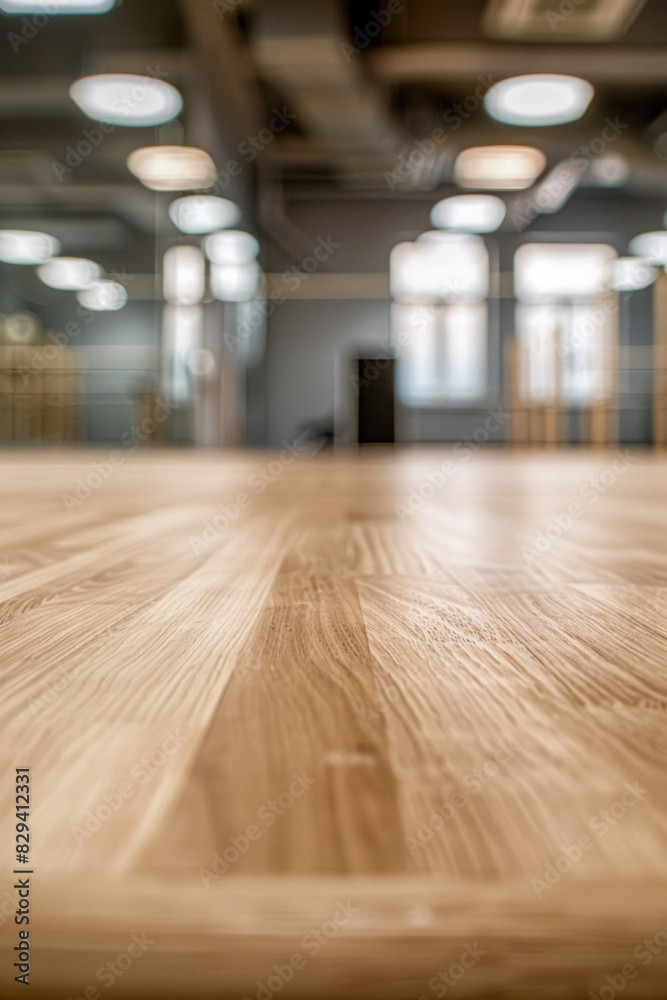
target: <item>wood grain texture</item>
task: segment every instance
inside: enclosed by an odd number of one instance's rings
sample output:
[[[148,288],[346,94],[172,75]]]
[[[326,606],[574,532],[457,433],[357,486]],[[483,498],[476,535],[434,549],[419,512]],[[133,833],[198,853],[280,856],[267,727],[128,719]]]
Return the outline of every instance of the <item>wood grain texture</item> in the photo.
[[[630,961],[638,967],[627,996],[663,998],[667,973],[667,887],[667,507],[667,465],[658,452],[522,453],[458,447],[330,456],[144,451],[115,462],[97,452],[5,452],[0,458],[1,776],[0,980],[3,996],[23,995],[11,976],[14,767],[33,769],[33,998],[78,997],[91,984],[107,994],[96,971],[125,952],[134,933],[153,942],[110,987],[120,997],[250,998],[297,951],[305,963],[275,993],[286,997],[403,1000],[439,996],[436,976],[456,964],[467,945],[483,952],[449,992],[460,997],[589,997]],[[90,494],[72,504],[82,480]]]

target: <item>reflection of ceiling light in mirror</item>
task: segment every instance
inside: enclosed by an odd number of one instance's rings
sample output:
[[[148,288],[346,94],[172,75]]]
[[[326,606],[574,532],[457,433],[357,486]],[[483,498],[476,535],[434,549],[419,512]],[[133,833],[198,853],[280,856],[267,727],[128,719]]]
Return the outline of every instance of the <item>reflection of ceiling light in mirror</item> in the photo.
[[[530,186],[542,172],[546,165],[546,158],[540,149],[527,146],[511,146],[491,146],[471,147],[462,151],[457,158],[455,166],[455,180],[461,187],[491,190],[522,190]]]
[[[211,234],[204,241],[204,249],[207,256],[212,263],[220,265],[248,263],[254,261],[258,255],[260,247],[255,237],[248,233],[240,230],[228,230]]]
[[[524,126],[544,126],[568,123],[580,119],[588,108],[594,94],[594,89],[590,83],[578,77],[556,74],[532,74],[509,78],[499,82],[488,90],[484,100],[485,108],[491,117],[503,123]]]
[[[193,246],[186,245],[170,247],[164,255],[163,281],[165,298],[169,303],[181,305],[196,305],[203,300],[205,293],[205,260],[200,248]]]
[[[0,230],[0,262],[25,265],[33,265],[43,263],[59,253],[61,248],[58,240],[51,236],[42,232],[27,230]]]
[[[194,147],[176,146],[156,146],[137,149],[128,157],[127,164],[129,170],[148,188],[155,191],[171,191],[204,189],[212,187],[216,180],[216,169],[212,159],[205,151]]]
[[[505,202],[493,195],[460,195],[444,199],[436,204],[431,212],[430,221],[435,228],[472,233],[488,233],[496,231],[503,222],[506,212]]]
[[[94,312],[118,311],[126,305],[129,296],[124,286],[118,282],[105,279],[93,282],[90,287],[77,293],[77,299],[81,305]]]
[[[442,233],[446,239],[397,244],[390,254],[390,283],[392,297],[399,302],[426,303],[431,302],[452,301],[463,298],[467,301],[482,301],[488,293],[488,253],[483,240],[478,237]]]
[[[7,316],[0,327],[4,325],[4,334],[6,339],[10,344],[25,345],[35,343],[38,339],[41,333],[42,327],[39,319],[35,314],[24,311]]]
[[[156,78],[130,74],[103,74],[86,77],[78,80],[69,87],[70,96],[84,114],[92,120],[110,125],[147,126],[164,124],[178,116],[183,106],[181,95],[171,84]]]
[[[170,219],[181,232],[191,235],[197,235],[210,233],[236,225],[240,221],[241,212],[238,206],[230,200],[215,196],[203,195],[192,195],[177,199],[170,205],[169,210]]]
[[[187,366],[192,375],[198,378],[206,379],[215,374],[216,368],[216,362],[214,354],[210,349],[199,347],[195,347],[189,353],[187,357]]]
[[[608,284],[610,288],[619,292],[643,289],[651,285],[656,279],[658,271],[650,262],[636,257],[622,257],[613,261],[608,271]]]
[[[102,276],[102,268],[92,260],[70,257],[56,257],[38,267],[37,272],[43,283],[52,288],[62,290],[81,291],[89,287]]]
[[[38,14],[50,16],[64,14],[98,14],[105,13],[112,9],[117,0],[49,0],[9,0],[0,0],[0,9],[9,14]]]
[[[667,266],[667,231],[654,231],[641,234],[635,237],[630,241],[629,248],[629,253],[634,256],[643,258],[650,263],[662,266]]]
[[[256,296],[259,288],[261,271],[256,261],[247,261],[240,264],[213,264],[211,268],[211,291],[215,298],[221,301],[232,302],[242,302],[251,300]]]

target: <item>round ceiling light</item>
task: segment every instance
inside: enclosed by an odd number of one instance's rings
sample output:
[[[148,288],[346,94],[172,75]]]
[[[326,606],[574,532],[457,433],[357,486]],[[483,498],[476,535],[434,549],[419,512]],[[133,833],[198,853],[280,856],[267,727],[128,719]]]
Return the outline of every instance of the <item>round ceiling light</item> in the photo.
[[[485,146],[467,148],[458,155],[455,166],[455,180],[461,187],[485,190],[523,190],[531,186],[546,166],[546,157],[542,151],[534,147],[515,145]]]
[[[484,99],[485,108],[490,116],[503,123],[522,126],[546,126],[568,123],[580,119],[587,109],[594,95],[594,89],[590,83],[578,77],[556,74],[533,74],[504,79],[490,88]]]
[[[37,14],[50,16],[72,14],[99,14],[109,12],[114,6],[117,0],[54,0],[50,3],[46,0],[0,0],[0,10],[8,14]]]
[[[667,231],[654,231],[641,234],[635,237],[630,241],[629,248],[630,254],[636,257],[644,258],[648,263],[663,266],[667,266]]]
[[[180,94],[171,84],[156,78],[131,74],[104,74],[85,77],[78,80],[70,86],[69,92],[72,99],[86,116],[95,121],[111,125],[122,125],[135,127],[159,125],[173,120],[182,110],[183,102]]]
[[[177,146],[156,146],[137,149],[128,157],[127,164],[129,170],[148,188],[155,191],[170,191],[206,189],[212,187],[216,180],[216,170],[214,162],[205,151],[195,147]]]
[[[239,230],[228,230],[214,233],[204,239],[204,249],[207,256],[212,263],[218,265],[229,265],[249,263],[256,259],[260,248],[257,239],[249,233]]]
[[[0,262],[24,265],[33,265],[43,263],[60,252],[61,247],[59,241],[50,235],[37,231],[25,230],[0,230]]]
[[[55,257],[39,267],[37,272],[43,283],[52,288],[62,290],[81,291],[90,287],[93,283],[101,278],[102,270],[100,266],[91,260],[71,257]]]
[[[431,212],[430,220],[432,225],[437,228],[465,233],[488,233],[495,232],[503,222],[506,212],[506,205],[501,199],[491,195],[471,195],[454,196],[444,199],[436,204]]]
[[[237,225],[241,218],[241,212],[238,206],[230,200],[211,195],[192,195],[177,199],[169,206],[169,216],[174,225],[183,233],[190,235],[198,235],[210,233]]]
[[[77,293],[77,299],[81,305],[94,312],[118,311],[126,305],[129,296],[124,286],[118,282],[106,279],[102,279],[94,282],[86,289]]]
[[[658,270],[649,262],[639,257],[621,257],[612,262],[609,270],[608,279],[609,288],[620,292],[638,290],[648,287],[656,280]]]

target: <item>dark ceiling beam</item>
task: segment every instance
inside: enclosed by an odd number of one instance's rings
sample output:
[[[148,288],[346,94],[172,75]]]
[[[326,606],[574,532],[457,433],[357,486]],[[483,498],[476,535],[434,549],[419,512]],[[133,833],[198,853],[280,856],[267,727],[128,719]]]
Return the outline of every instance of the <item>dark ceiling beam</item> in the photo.
[[[220,17],[213,3],[205,3],[200,0],[180,0],[180,6],[194,48],[198,76],[204,76],[214,105],[233,145],[238,145],[249,133],[258,131],[264,124],[263,103],[253,68],[245,50],[245,45],[233,17]]]
[[[667,84],[667,61],[664,47],[615,45],[515,45],[488,43],[440,42],[389,46],[381,49],[368,57],[377,76],[384,81],[394,83],[444,83],[448,81],[474,81],[478,76],[491,77],[495,81],[514,75],[533,72],[570,74],[581,76],[597,84],[630,86],[635,85],[654,86]]]

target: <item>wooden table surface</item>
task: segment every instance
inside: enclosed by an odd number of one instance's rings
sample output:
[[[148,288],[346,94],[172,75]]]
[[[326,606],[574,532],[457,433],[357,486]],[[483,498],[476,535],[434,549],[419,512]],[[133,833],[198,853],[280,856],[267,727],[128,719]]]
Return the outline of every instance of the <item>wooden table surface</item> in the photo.
[[[117,997],[378,1000],[611,996],[626,986],[628,997],[667,997],[667,462],[650,451],[519,453],[457,447],[339,455],[162,451],[6,451],[0,455],[1,773],[0,996]],[[14,982],[14,777],[17,766],[31,768],[31,993]]]

